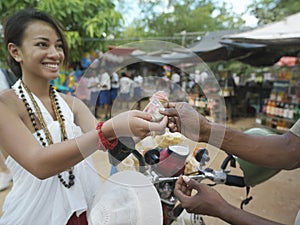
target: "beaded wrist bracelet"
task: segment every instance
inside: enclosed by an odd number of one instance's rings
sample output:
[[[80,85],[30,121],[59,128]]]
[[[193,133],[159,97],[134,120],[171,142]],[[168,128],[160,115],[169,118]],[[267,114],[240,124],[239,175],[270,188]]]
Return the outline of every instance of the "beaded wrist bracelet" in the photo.
[[[99,140],[98,145],[99,149],[105,148],[105,150],[110,150],[114,148],[118,143],[118,139],[117,139],[110,141],[106,139],[102,131],[102,129],[101,129],[104,123],[105,122],[99,122],[97,125],[96,130],[98,130],[98,134]]]

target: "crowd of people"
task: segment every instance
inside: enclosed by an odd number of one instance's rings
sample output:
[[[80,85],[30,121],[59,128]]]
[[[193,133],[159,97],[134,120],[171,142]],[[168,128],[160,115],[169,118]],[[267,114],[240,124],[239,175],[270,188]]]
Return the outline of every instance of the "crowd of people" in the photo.
[[[167,103],[164,110],[159,111],[165,116],[160,122],[153,122],[150,114],[137,110],[127,110],[111,118],[109,107],[119,94],[122,102],[128,101],[132,89],[136,99],[141,95],[140,86],[143,82],[143,77],[138,75],[131,79],[127,73],[116,74],[100,70],[91,70],[90,76],[80,76],[73,95],[65,94],[56,90],[52,81],[59,77],[60,70],[66,62],[68,49],[62,30],[58,23],[46,13],[31,9],[20,11],[8,18],[4,26],[5,42],[9,55],[8,65],[17,78],[9,91],[10,85],[5,86],[6,91],[0,93],[0,141],[2,150],[8,154],[6,164],[13,180],[13,187],[5,199],[0,220],[0,225],[31,224],[67,225],[78,224],[88,225],[87,213],[102,182],[91,160],[91,155],[98,150],[109,151],[122,144],[118,137],[134,137],[145,138],[153,132],[163,134],[168,127],[171,132],[180,132],[193,141],[209,143],[219,147],[228,153],[257,164],[269,167],[291,170],[300,167],[300,118],[289,131],[282,135],[273,135],[265,137],[249,135],[209,121],[186,102]],[[184,208],[189,212],[218,217],[231,224],[278,224],[239,209],[227,203],[216,191],[204,184],[198,183],[186,177],[180,177],[174,191]],[[105,118],[99,121],[85,103],[103,106],[105,110]],[[177,91],[178,75],[174,74],[172,90]],[[193,190],[198,192],[192,196]]]
[[[142,97],[142,88],[143,78],[140,74],[132,75],[128,72],[122,71],[118,73],[114,71],[112,72],[108,72],[100,69],[100,71],[91,69],[86,74],[81,77],[75,90],[74,95],[83,101],[92,111],[94,108],[94,113],[96,117],[101,117],[99,111],[102,110],[104,115],[102,119],[106,120],[111,117],[111,107],[117,97],[121,104],[121,108],[125,109],[129,109],[129,101],[139,101]]]
[[[139,69],[127,70],[126,67],[118,71],[112,71],[106,66],[96,65],[101,63],[103,54],[98,57],[84,58],[83,62],[80,62],[71,67],[70,66],[62,72],[59,75],[52,83],[56,90],[63,93],[73,95],[85,102],[91,109],[95,107],[100,107],[104,108],[104,119],[110,118],[109,109],[115,100],[119,95],[119,100],[122,102],[121,107],[125,109],[129,109],[129,102],[132,101],[137,102],[138,106],[137,108],[140,109],[140,101],[146,94],[142,92],[147,83],[157,89],[162,88],[175,98],[182,93],[199,93],[199,87],[198,83],[203,83],[205,79],[210,75],[205,71],[201,72],[197,70],[188,74],[181,71],[177,67],[168,66],[169,70],[164,70],[165,66],[157,66],[157,71],[151,71],[151,75],[145,74],[143,76]],[[154,79],[153,82],[149,80]]]

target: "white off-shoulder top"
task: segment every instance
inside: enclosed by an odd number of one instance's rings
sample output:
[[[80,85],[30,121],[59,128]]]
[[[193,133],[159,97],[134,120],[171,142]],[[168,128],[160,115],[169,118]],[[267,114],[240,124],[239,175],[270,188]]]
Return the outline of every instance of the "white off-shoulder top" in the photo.
[[[12,174],[13,178],[13,185],[5,200],[3,207],[3,214],[0,220],[0,225],[65,225],[73,213],[79,215],[83,212],[89,210],[92,204],[94,198],[102,182],[93,164],[91,156],[74,166],[75,183],[69,190],[62,185],[57,176],[54,176],[43,180],[39,179],[26,170],[11,157],[6,158],[6,163]],[[82,134],[81,128],[74,123],[74,116],[70,108],[60,95],[57,95],[60,107],[64,116],[67,133],[69,140]],[[35,99],[40,108],[45,121],[55,143],[61,142],[60,127],[58,121],[54,121],[50,114],[38,98],[34,96]],[[21,99],[19,90],[20,80],[12,87]],[[25,96],[32,109],[35,110],[25,90]],[[68,171],[60,173],[68,182]],[[45,137],[42,130],[39,132]],[[35,132],[34,135],[39,141]],[[23,150],[26,151],[26,145]]]

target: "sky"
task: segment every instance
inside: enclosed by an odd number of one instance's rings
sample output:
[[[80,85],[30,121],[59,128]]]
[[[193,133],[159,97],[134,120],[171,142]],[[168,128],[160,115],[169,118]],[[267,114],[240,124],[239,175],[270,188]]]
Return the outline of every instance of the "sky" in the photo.
[[[254,1],[252,0],[217,0],[216,3],[217,1],[220,5],[223,2],[225,2],[232,6],[232,8],[234,12],[239,14],[246,11],[248,5],[252,3]],[[126,22],[126,24],[130,24],[130,23],[137,14],[138,16],[138,7],[137,0],[128,0],[128,3],[126,7],[126,11],[127,13],[123,16]],[[257,19],[253,16],[247,14],[242,17],[246,22],[246,26],[254,27],[257,23]],[[161,11],[165,10],[164,6],[165,6],[167,1],[165,0],[159,0],[162,4]],[[115,2],[117,6],[117,0]]]
[[[252,0],[223,0],[219,2],[225,2],[231,5],[232,5],[233,8],[232,9],[237,13],[241,13],[246,11],[248,5],[249,5],[254,1]],[[249,14],[247,14],[242,17],[246,22],[246,26],[252,26],[250,27],[256,26],[257,22],[257,18],[254,17],[256,16],[252,16]]]

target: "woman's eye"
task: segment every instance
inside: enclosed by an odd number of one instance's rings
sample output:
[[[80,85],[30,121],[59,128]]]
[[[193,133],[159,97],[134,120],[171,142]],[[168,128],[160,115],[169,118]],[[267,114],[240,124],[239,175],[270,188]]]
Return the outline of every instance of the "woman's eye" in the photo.
[[[55,46],[57,47],[55,48],[63,49],[63,44],[59,44]]]
[[[43,42],[40,42],[36,44],[37,46],[42,47],[46,47],[47,45],[47,44]]]

